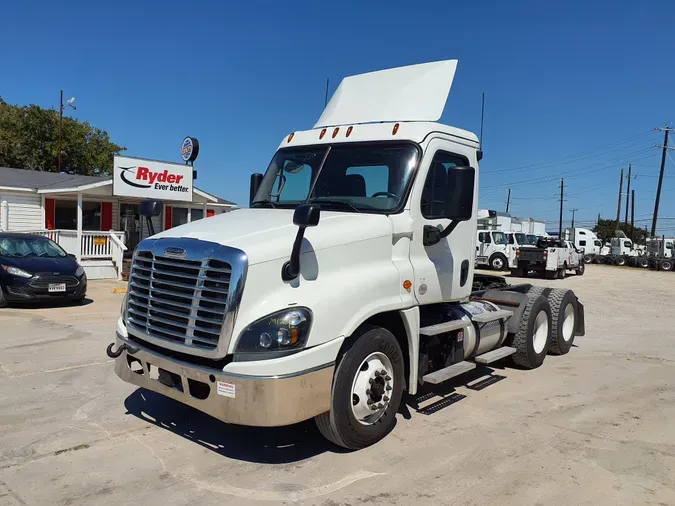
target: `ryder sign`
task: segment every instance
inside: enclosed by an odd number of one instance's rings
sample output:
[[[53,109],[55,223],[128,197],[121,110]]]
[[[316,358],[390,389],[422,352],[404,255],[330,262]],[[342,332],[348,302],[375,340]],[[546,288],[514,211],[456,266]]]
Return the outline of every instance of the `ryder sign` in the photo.
[[[129,157],[114,156],[113,195],[151,199],[182,201],[192,201],[193,193],[193,174],[192,167],[180,164],[161,162]]]

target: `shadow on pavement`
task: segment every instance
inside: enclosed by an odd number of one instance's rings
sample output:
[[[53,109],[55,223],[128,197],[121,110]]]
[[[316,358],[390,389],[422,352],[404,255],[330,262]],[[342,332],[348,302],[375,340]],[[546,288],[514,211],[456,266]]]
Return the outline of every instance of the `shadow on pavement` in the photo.
[[[297,462],[326,452],[341,453],[346,451],[332,445],[321,436],[313,420],[308,420],[291,426],[272,428],[251,427],[227,424],[191,407],[157,393],[140,388],[126,398],[124,403],[128,413],[154,425],[160,427],[225,457],[256,463],[281,464]]]

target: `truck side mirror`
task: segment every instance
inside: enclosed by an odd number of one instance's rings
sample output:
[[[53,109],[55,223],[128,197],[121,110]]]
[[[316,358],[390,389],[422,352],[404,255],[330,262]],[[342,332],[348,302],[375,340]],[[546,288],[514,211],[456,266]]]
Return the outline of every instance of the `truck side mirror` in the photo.
[[[298,277],[300,270],[300,252],[305,230],[308,227],[313,227],[318,225],[320,218],[320,206],[309,204],[301,204],[294,210],[293,221],[294,225],[298,226],[298,230],[296,236],[289,261],[285,262],[283,266],[281,275],[283,281],[290,281]]]
[[[263,179],[263,174],[259,173],[255,173],[251,175],[250,182],[250,189],[249,206],[252,204]]]
[[[471,219],[473,212],[474,197],[475,177],[475,169],[472,167],[455,167],[448,167],[447,176],[445,206],[445,218],[459,222]]]

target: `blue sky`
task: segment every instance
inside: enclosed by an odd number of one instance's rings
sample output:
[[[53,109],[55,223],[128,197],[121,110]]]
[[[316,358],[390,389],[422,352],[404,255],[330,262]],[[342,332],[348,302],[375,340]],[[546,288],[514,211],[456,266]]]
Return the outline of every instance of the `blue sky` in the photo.
[[[246,206],[250,173],[264,170],[282,137],[293,130],[311,128],[323,108],[325,79],[329,77],[333,91],[343,76],[384,68],[450,58],[461,60],[443,119],[446,124],[479,131],[481,93],[486,92],[485,157],[481,165],[481,207],[504,210],[507,187],[512,186],[512,214],[545,218],[556,228],[559,177],[566,176],[565,225],[570,221],[570,208],[578,208],[577,221],[590,224],[598,215],[615,217],[620,168],[634,163],[637,218],[650,226],[659,165],[662,134],[651,130],[673,120],[675,109],[675,49],[672,32],[675,5],[673,1],[521,2],[279,2],[177,1],[51,2],[12,2],[4,7],[0,44],[0,96],[11,103],[58,107],[59,89],[76,98],[76,116],[104,129],[133,156],[179,161],[179,145],[185,134],[200,138],[199,187]],[[675,150],[667,162],[659,225],[660,233],[675,233]]]

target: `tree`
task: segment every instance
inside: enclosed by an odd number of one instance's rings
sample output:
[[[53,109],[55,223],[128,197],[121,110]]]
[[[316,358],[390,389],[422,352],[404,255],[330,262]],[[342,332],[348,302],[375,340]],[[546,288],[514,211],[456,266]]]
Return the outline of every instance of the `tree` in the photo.
[[[21,106],[8,104],[0,96],[0,166],[25,169],[56,172],[58,168],[59,112],[54,109],[45,109],[35,105]],[[62,171],[73,174],[88,175],[102,175],[112,173],[113,156],[127,149],[111,142],[108,132],[94,127],[87,122],[64,116],[62,127]]]
[[[607,242],[611,238],[616,236],[615,232],[617,229],[615,220],[601,219],[597,225],[593,229],[593,230],[603,242]],[[630,224],[619,223],[618,229],[624,232],[628,238],[632,238],[636,244],[646,244],[646,238],[649,237],[649,231],[645,228],[640,228],[636,226],[633,231]]]

